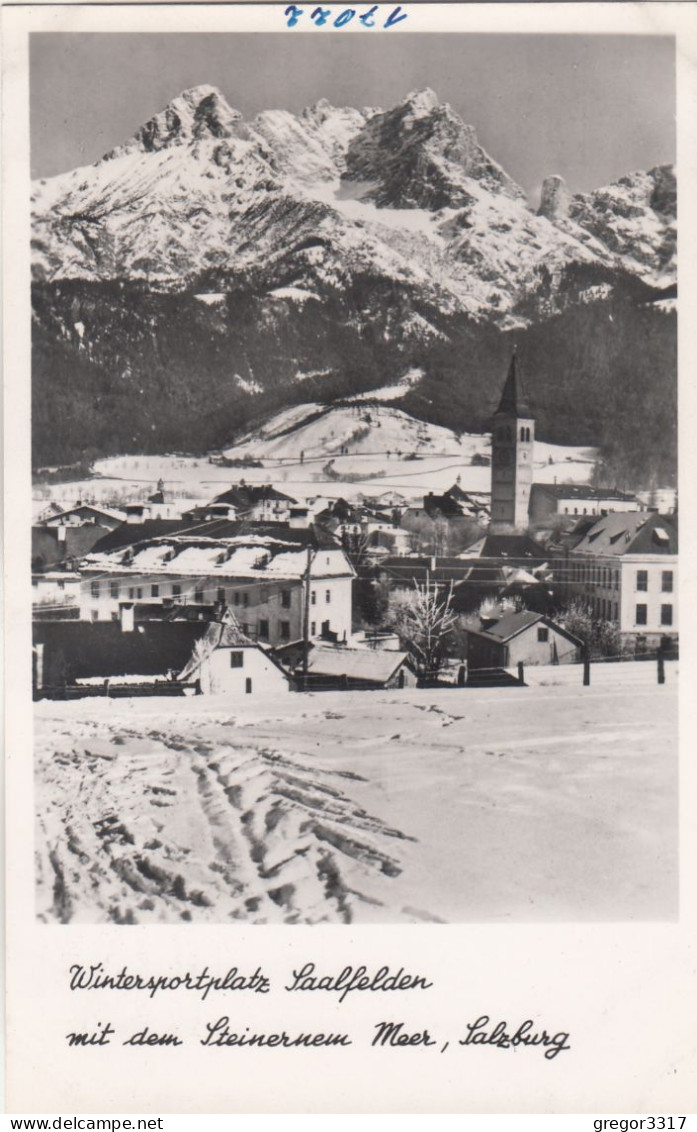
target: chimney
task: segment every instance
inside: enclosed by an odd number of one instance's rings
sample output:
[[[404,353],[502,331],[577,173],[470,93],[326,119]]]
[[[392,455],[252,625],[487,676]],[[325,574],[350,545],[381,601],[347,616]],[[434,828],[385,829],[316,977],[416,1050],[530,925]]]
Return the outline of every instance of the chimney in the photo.
[[[122,632],[134,632],[134,603],[130,602],[125,602],[120,604],[119,608],[121,628]]]

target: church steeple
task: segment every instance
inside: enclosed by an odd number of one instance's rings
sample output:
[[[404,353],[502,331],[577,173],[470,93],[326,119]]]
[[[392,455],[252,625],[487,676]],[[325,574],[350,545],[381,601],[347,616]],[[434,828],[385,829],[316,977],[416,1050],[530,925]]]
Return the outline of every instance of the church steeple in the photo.
[[[517,355],[514,350],[497,411],[494,415],[492,428],[491,519],[492,529],[504,530],[521,529],[527,527],[533,471],[535,422],[529,400],[524,388]]]
[[[495,415],[504,414],[518,418],[531,418],[532,414],[526,392],[523,383],[522,375],[515,348],[514,349],[499,406]]]

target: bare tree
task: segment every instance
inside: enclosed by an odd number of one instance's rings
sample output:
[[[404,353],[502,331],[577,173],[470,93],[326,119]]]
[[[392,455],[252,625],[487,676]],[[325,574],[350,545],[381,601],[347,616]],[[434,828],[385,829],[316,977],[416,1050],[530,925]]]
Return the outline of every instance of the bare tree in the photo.
[[[452,595],[452,583],[446,598],[441,595],[428,583],[421,585],[415,581],[413,591],[393,596],[390,609],[390,621],[410,655],[419,674],[426,677],[435,676],[440,668],[446,655],[448,639],[457,623],[457,614],[451,609]]]

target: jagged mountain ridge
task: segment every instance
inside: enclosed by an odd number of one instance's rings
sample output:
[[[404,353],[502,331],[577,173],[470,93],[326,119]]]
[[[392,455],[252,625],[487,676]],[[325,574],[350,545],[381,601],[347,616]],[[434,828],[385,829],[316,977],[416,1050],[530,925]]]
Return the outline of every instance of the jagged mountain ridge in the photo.
[[[274,270],[283,287],[290,282],[314,295],[344,287],[346,280],[377,274],[396,284],[417,287],[436,309],[505,324],[526,319],[519,309],[539,287],[542,269],[553,272],[557,289],[569,264],[620,269],[661,287],[674,281],[674,215],[653,205],[656,185],[671,178],[668,168],[634,175],[607,189],[570,198],[565,209],[542,207],[537,215],[529,208],[523,191],[478,144],[475,131],[431,91],[415,92],[389,111],[338,109],[323,101],[295,116],[287,111],[265,111],[247,124],[214,87],[203,86],[183,93],[125,143],[92,166],[39,183],[34,190],[34,273],[36,280],[81,279],[99,281],[126,279],[160,290],[207,289],[212,272],[222,288],[272,285]]]
[[[391,110],[336,108],[323,100],[299,114],[267,110],[247,123],[212,86],[187,91],[96,164],[35,184],[33,196],[33,377],[35,463],[128,451],[202,450],[231,441],[238,430],[288,404],[341,397],[394,382],[415,366],[425,375],[407,399],[410,413],[465,429],[485,427],[510,346],[506,330],[514,330],[519,344],[535,330],[536,358],[545,359],[539,336],[555,341],[559,375],[544,376],[543,425],[548,439],[571,440],[568,421],[590,386],[598,388],[597,351],[615,356],[617,340],[637,348],[632,380],[642,381],[642,367],[656,354],[626,329],[666,343],[675,332],[671,318],[648,307],[675,276],[675,178],[669,166],[635,174],[595,193],[571,195],[557,178],[545,182],[539,214],[530,208],[521,189],[479,145],[475,131],[430,91],[415,92]],[[553,327],[587,307],[596,339],[577,351]],[[602,443],[603,419],[583,406],[580,443]],[[675,382],[670,366],[661,368],[659,381]]]

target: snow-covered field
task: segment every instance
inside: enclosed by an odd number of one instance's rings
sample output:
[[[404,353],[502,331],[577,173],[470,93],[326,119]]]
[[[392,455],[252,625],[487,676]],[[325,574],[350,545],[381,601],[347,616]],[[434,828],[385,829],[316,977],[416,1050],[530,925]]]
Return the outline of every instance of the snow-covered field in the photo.
[[[36,707],[38,914],[49,922],[411,922],[668,919],[677,914],[677,664],[668,664],[666,685],[657,686],[654,664],[594,665],[591,688],[582,688],[580,667],[529,669],[526,688],[294,694],[273,701],[208,698],[41,702]]]
[[[35,489],[37,498],[49,497],[72,505],[77,498],[116,502],[123,499],[144,498],[162,478],[167,490],[190,502],[205,502],[243,477],[247,483],[271,483],[299,499],[354,497],[360,493],[377,494],[393,489],[413,500],[429,491],[442,492],[451,487],[459,475],[461,489],[479,493],[490,491],[490,467],[471,465],[474,455],[490,456],[490,436],[482,434],[456,434],[448,429],[418,420],[388,404],[388,386],[379,391],[383,404],[367,406],[360,401],[325,412],[320,404],[309,403],[279,412],[258,431],[243,438],[224,453],[228,458],[261,461],[262,467],[221,467],[205,459],[179,456],[121,456],[98,461],[94,467],[99,478]],[[535,442],[535,482],[588,482],[594,466],[595,450]]]

